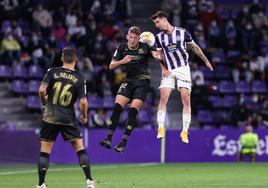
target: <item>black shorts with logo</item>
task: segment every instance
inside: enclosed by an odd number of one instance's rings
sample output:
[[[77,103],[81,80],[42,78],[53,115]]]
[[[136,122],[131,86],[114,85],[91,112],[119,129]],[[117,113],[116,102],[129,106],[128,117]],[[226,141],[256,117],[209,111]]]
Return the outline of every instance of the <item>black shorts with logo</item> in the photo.
[[[135,99],[139,99],[143,101],[145,101],[145,100],[150,89],[150,80],[148,79],[136,80],[132,79],[134,80],[127,80],[123,81],[123,82],[120,87],[117,93],[117,95],[121,95],[126,97],[130,99],[131,100]]]
[[[42,140],[54,142],[56,139],[59,133],[61,133],[62,137],[63,137],[64,141],[72,141],[83,137],[82,136],[81,130],[79,126],[75,127],[76,126],[61,125],[55,124],[51,124],[44,121],[42,121],[42,127],[40,133],[40,139]]]

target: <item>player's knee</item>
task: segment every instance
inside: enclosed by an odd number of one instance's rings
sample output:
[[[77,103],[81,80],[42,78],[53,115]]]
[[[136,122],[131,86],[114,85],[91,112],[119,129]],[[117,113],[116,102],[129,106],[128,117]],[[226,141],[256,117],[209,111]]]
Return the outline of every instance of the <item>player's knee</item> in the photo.
[[[190,106],[190,97],[186,95],[185,95],[183,96],[182,97],[182,101],[184,106]]]
[[[166,105],[168,101],[169,97],[169,95],[164,95],[166,94],[160,96],[160,103],[164,105]]]

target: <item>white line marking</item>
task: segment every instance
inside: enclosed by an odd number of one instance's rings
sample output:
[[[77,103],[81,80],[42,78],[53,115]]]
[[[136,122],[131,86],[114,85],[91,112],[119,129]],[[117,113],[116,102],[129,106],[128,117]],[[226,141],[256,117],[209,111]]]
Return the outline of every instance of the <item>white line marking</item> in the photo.
[[[160,163],[139,163],[137,164],[126,164],[116,165],[98,166],[93,166],[92,169],[96,170],[109,169],[127,167],[144,166],[151,166],[159,164]],[[30,170],[12,171],[0,172],[0,176],[3,175],[7,175],[22,174],[37,173],[37,169],[35,170]],[[52,172],[58,172],[65,171],[82,170],[78,167],[71,168],[65,167],[67,168],[52,168],[47,171]]]

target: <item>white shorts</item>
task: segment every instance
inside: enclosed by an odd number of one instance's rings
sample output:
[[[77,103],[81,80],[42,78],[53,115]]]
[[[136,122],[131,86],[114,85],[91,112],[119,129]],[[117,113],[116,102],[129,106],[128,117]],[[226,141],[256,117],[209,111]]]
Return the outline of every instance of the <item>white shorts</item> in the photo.
[[[188,66],[182,66],[180,67],[179,67],[170,71],[171,72],[169,76],[167,77],[162,77],[161,83],[160,84],[159,89],[165,87],[175,89],[175,85],[177,81],[177,87],[178,89],[183,88],[181,87],[188,88],[190,91],[192,85],[191,80],[190,67]]]

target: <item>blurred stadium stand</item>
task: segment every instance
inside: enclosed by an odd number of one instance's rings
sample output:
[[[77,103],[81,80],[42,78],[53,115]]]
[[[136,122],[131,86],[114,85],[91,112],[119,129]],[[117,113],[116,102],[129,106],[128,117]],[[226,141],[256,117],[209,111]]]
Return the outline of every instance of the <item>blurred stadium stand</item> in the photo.
[[[93,121],[99,118],[106,121],[111,111],[115,94],[122,79],[121,70],[113,71],[107,69],[111,57],[119,43],[125,40],[125,33],[130,25],[139,25],[143,31],[157,32],[149,18],[156,10],[163,9],[169,16],[174,25],[180,25],[188,29],[194,38],[211,60],[215,68],[214,72],[209,72],[199,59],[191,55],[192,69],[193,81],[192,101],[193,115],[192,127],[205,127],[209,125],[219,127],[228,125],[234,127],[249,123],[257,127],[262,126],[268,122],[268,116],[267,112],[268,106],[267,90],[268,76],[268,13],[266,0],[254,5],[251,1],[203,0],[164,0],[157,3],[153,0],[132,0],[56,1],[26,1],[19,0],[15,4],[5,1],[0,6],[0,21],[1,25],[0,36],[1,45],[0,74],[1,81],[0,86],[0,119],[1,127],[10,128],[22,128],[37,127],[40,120],[40,107],[37,95],[38,85],[47,68],[51,66],[60,66],[60,50],[66,45],[73,45],[79,50],[79,63],[78,68],[88,81],[90,108],[89,113],[93,119],[90,123],[89,127],[99,127]],[[157,90],[160,80],[159,64],[151,62],[152,83],[152,92],[139,116],[140,120],[140,126],[145,125],[149,128],[154,127],[154,116],[159,94]],[[173,92],[168,105],[168,127],[173,128],[181,127],[181,103],[178,92]],[[126,113],[124,111],[120,126],[123,126],[126,118]],[[38,19],[43,14],[46,18]]]

